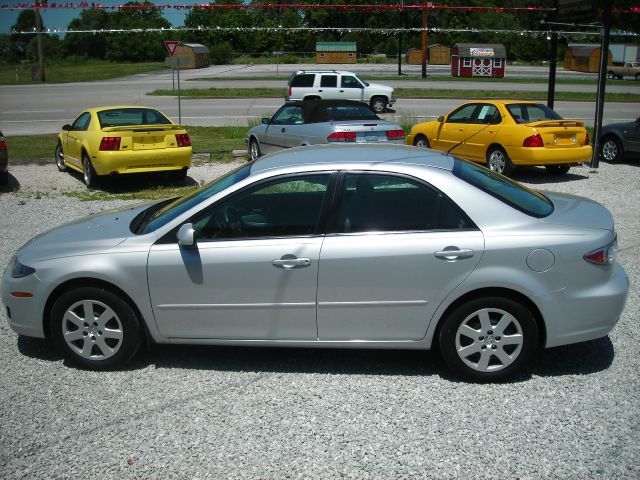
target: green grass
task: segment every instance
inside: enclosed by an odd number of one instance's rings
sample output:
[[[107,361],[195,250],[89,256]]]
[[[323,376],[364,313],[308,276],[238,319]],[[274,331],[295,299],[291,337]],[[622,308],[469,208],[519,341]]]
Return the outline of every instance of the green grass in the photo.
[[[396,97],[421,98],[440,98],[463,99],[473,98],[494,99],[523,99],[546,100],[548,92],[520,91],[501,91],[441,89],[423,88],[399,88],[395,90]],[[284,89],[268,88],[209,88],[201,89],[193,88],[181,90],[181,95],[187,98],[256,97],[266,97],[271,98],[283,96]],[[587,92],[555,92],[555,99],[567,101],[596,101],[596,94]],[[640,101],[640,94],[622,93],[606,93],[605,101],[634,102]],[[174,96],[176,92],[166,89],[156,89],[147,95]]]
[[[115,63],[97,60],[87,60],[86,62],[74,63],[59,63],[53,62],[46,67],[46,83],[60,83],[104,80],[164,69],[166,65],[161,62],[139,63]],[[0,85],[7,85],[41,83],[32,81],[31,72],[31,64],[22,64],[18,65],[0,65]],[[19,81],[16,81],[16,69],[18,73]]]
[[[65,196],[79,199],[81,201],[97,201],[130,200],[140,201],[149,200],[157,200],[182,196],[186,195],[200,188],[200,185],[194,184],[182,185],[162,184],[158,185],[158,178],[146,181],[138,179],[132,179],[131,186],[112,186],[107,183],[102,190],[65,191],[60,193]]]

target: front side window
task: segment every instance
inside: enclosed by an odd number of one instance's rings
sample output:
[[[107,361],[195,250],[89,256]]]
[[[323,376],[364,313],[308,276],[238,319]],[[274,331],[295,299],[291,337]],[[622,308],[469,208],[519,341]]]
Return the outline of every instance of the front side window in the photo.
[[[455,229],[474,228],[473,224],[444,194],[421,182],[401,176],[397,176],[382,174],[354,173],[345,175],[342,192],[342,199],[338,212],[335,233],[386,232],[419,231],[441,229]]]
[[[72,126],[72,130],[77,131],[86,131],[88,128],[90,123],[91,115],[89,112],[84,112],[73,122]]]
[[[478,106],[477,104],[469,104],[461,107],[456,110],[450,114],[447,118],[446,123],[470,123],[475,111]]]
[[[479,109],[476,111],[473,123],[484,124],[493,124],[500,123],[501,117],[498,110],[494,105],[488,104],[482,104]]]
[[[540,193],[532,190],[502,175],[496,173],[486,168],[473,163],[455,158],[453,171],[454,175],[468,183],[491,195],[505,203],[533,217],[540,218],[550,215],[554,211],[553,203],[546,197]]]
[[[207,241],[235,239],[277,237],[306,236],[318,233],[320,217],[330,177],[329,173],[291,176],[267,182],[263,182],[218,203],[192,220],[197,241]]]
[[[356,77],[352,76],[342,76],[341,79],[341,87],[344,88],[358,88],[362,89],[363,87]]]
[[[271,123],[277,125],[291,125],[298,124],[303,122],[303,111],[302,107],[293,105],[286,105],[279,110],[272,118]]]
[[[110,109],[97,112],[98,119],[100,123],[100,128],[119,126],[157,125],[162,125],[171,124],[170,120],[156,110],[144,108],[120,108],[118,109]]]

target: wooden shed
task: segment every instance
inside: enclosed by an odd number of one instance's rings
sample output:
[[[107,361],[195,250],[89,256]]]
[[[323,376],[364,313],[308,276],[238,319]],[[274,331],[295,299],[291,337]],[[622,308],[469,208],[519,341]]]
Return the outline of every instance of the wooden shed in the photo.
[[[331,64],[335,63],[342,64],[355,64],[357,61],[357,49],[356,42],[317,42],[316,46],[317,64]]]
[[[486,44],[456,43],[453,48],[451,54],[451,74],[455,77],[491,77],[500,78],[504,77],[506,66],[506,50],[503,44]]]
[[[451,48],[441,44],[433,44],[428,47],[428,63],[432,65],[449,65],[451,61]]]
[[[599,66],[601,49],[599,44],[569,44],[565,52],[564,63],[564,69],[569,70],[582,72],[597,73],[599,70]],[[612,64],[612,55],[610,51],[608,53],[607,65]]]
[[[204,68],[209,66],[209,50],[205,45],[188,43],[189,44],[179,44],[176,48],[173,57],[180,57],[179,64],[181,69],[187,69]]]

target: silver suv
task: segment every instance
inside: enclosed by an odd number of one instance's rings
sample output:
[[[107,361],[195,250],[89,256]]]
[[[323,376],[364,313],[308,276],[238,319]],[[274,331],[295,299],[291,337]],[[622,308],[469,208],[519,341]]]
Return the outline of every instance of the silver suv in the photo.
[[[352,100],[368,103],[376,113],[381,113],[394,104],[396,100],[393,93],[393,88],[388,86],[366,82],[360,79],[353,72],[332,70],[328,71],[317,71],[303,70],[292,73],[289,79],[287,95],[285,97],[286,101],[297,101],[319,99]]]

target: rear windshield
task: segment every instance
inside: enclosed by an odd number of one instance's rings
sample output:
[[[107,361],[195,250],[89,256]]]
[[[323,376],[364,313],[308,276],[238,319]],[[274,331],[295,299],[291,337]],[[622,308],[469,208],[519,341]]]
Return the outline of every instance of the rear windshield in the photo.
[[[315,74],[301,74],[293,77],[290,83],[290,86],[295,87],[312,87],[314,83]]]
[[[514,120],[520,124],[540,121],[549,120],[562,120],[561,116],[543,104],[530,104],[524,103],[522,104],[507,104],[506,107]]]
[[[516,209],[532,217],[541,218],[548,216],[554,211],[553,203],[546,197],[540,193],[530,189],[502,175],[496,173],[486,168],[470,162],[455,158],[453,172],[457,177],[487,193]]]
[[[100,128],[119,126],[152,125],[163,125],[172,123],[170,120],[157,110],[145,108],[117,108],[96,112],[100,123]]]
[[[335,120],[381,120],[369,106],[363,103],[330,103],[305,103],[305,123],[314,123]]]

